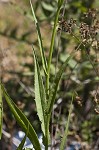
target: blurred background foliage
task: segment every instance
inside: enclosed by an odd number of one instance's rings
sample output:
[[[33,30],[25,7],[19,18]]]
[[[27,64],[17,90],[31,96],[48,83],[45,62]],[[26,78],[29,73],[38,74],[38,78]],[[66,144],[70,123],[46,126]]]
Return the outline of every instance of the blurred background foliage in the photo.
[[[34,25],[29,2],[28,0],[18,1],[20,0],[1,0],[0,3],[0,68],[1,66],[0,74],[7,90],[11,97],[22,110],[32,123],[36,131],[36,132],[40,133],[41,131],[36,110],[34,98],[34,69],[32,51],[31,44],[33,43],[38,54],[39,60],[40,65],[41,63],[41,59],[39,56],[39,51],[36,30]],[[86,142],[89,149],[95,147],[97,143],[97,140],[99,145],[99,107],[99,86],[98,88],[99,82],[99,36],[97,32],[97,39],[95,39],[98,44],[98,48],[88,45],[85,49],[90,51],[85,52],[85,51],[82,45],[77,52],[77,56],[70,61],[63,76],[58,90],[56,104],[55,104],[52,122],[53,132],[53,136],[57,140],[64,131],[64,127],[68,114],[69,106],[71,98],[72,91],[75,90],[77,96],[74,102],[74,106],[70,124],[70,130],[68,138],[68,142],[74,140],[79,141],[82,143]],[[51,33],[53,26],[54,17],[56,12],[57,6],[57,0],[32,0],[35,11],[41,30],[42,35],[42,39],[44,46],[46,56],[48,56],[49,46],[50,48]],[[74,50],[79,44],[80,36],[78,33],[78,28],[74,27],[73,31],[74,35],[64,32],[63,31],[59,40],[59,34],[57,33],[54,50],[53,57],[53,63],[51,67],[51,82],[53,82],[53,78],[55,74],[55,68],[58,54],[58,59],[57,70],[59,70],[62,64],[68,56],[68,54]],[[68,0],[65,6],[65,11],[64,18],[62,15],[63,7],[60,15],[59,22],[63,18],[68,21],[72,18],[76,20],[78,27],[82,21],[86,21],[83,17],[86,12],[90,9],[97,8],[97,17],[98,19],[99,0]],[[4,101],[4,129],[12,135],[18,130],[20,129],[10,112],[7,106]],[[57,53],[58,42],[60,40],[59,51]],[[89,24],[92,24],[94,21],[89,18]],[[76,34],[78,35],[78,39],[73,36]]]

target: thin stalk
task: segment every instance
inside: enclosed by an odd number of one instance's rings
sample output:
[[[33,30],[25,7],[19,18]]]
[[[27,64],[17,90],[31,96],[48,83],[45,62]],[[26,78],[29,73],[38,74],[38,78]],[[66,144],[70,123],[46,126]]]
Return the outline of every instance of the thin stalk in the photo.
[[[49,85],[50,71],[50,67],[52,59],[52,55],[54,47],[54,44],[56,32],[57,24],[60,11],[60,8],[62,7],[58,7],[56,14],[55,21],[54,22],[54,26],[51,39],[51,43],[50,48],[49,55],[48,59],[49,57],[48,61],[47,76],[46,81],[46,85],[47,95],[49,95]],[[45,146],[45,150],[48,150],[48,146],[49,132],[49,128],[50,116],[48,113],[47,118],[48,116],[46,123],[47,121],[46,126],[46,131],[45,135],[46,141]]]
[[[55,69],[55,75],[56,77],[58,66],[58,62],[60,50],[60,44],[61,38],[62,30],[60,30],[58,38],[57,52],[56,60]],[[52,123],[51,136],[51,150],[53,150],[53,147],[55,143],[55,139],[53,137],[53,128],[54,114],[54,110],[53,108],[52,115]],[[61,18],[63,22],[64,18],[65,10],[66,7],[65,7],[67,3],[67,0],[64,0],[64,4],[62,5],[64,5],[62,13],[62,18]],[[58,117],[58,121],[59,121],[60,116],[61,112],[61,108],[60,106],[59,116]],[[57,125],[55,133],[55,138],[56,136],[56,132],[58,128],[58,123],[57,124]]]
[[[47,95],[49,95],[49,84],[50,72],[50,68],[52,57],[53,50],[54,48],[54,44],[56,32],[56,30],[58,19],[60,10],[60,6],[57,10],[55,19],[54,24],[54,26],[52,34],[51,42],[49,55],[48,59],[49,57],[48,61],[47,76],[46,81],[46,85]],[[48,150],[48,146],[49,132],[49,128],[50,116],[48,113],[48,117],[46,123],[47,121],[46,125],[45,129],[46,128],[45,138],[46,140],[45,146],[45,150]]]
[[[49,85],[50,71],[50,64],[51,66],[52,55],[54,47],[55,36],[56,34],[56,29],[58,20],[60,9],[61,8],[58,8],[56,14],[54,25],[53,31],[52,35],[50,49],[49,55],[48,59],[49,57],[48,62],[48,64],[47,75],[48,73],[47,78],[47,82],[46,80],[47,84],[46,82],[46,87],[49,94]]]
[[[49,125],[50,119],[50,115],[48,115],[46,119],[47,119],[45,127],[45,150],[48,150],[49,137]]]
[[[58,44],[57,49],[58,47],[56,59],[55,72],[55,76],[56,76],[58,64],[58,59],[60,51],[60,43],[61,39],[60,39],[62,32],[62,30],[60,30],[58,40]],[[64,3],[64,5],[62,15],[62,22],[64,19],[65,9],[66,3],[67,5],[67,0],[65,0]]]
[[[69,127],[71,116],[72,111],[73,107],[74,93],[73,91],[72,98],[70,106],[69,113],[67,121],[66,126],[63,137],[61,142],[60,149],[60,150],[64,150],[65,148],[65,146],[67,142],[67,138],[69,130]]]

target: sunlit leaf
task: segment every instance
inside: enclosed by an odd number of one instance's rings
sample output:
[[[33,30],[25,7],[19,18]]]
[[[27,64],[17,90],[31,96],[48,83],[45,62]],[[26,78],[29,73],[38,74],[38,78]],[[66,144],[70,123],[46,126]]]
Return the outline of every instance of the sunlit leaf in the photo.
[[[42,78],[40,74],[40,70],[38,62],[34,49],[33,50],[34,59],[35,65],[35,99],[37,110],[37,111],[39,118],[40,122],[41,120],[41,125],[44,136],[45,134],[45,127],[46,117],[45,119],[46,115],[45,113],[46,111],[46,106],[47,108],[46,103],[46,98],[45,91]]]

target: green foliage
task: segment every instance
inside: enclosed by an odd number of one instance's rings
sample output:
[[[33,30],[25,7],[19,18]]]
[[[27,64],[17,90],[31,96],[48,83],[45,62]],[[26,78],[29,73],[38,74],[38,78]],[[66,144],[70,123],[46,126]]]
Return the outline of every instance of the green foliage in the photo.
[[[73,92],[72,97],[72,98],[70,106],[68,118],[65,129],[64,133],[60,146],[60,150],[64,150],[65,146],[67,142],[67,138],[69,129],[69,125],[72,111],[73,107],[72,109],[73,106],[74,94]]]
[[[32,4],[31,0],[30,0],[30,4],[31,6],[32,12],[34,19],[36,27],[36,29],[38,36],[39,47],[40,49],[42,62],[44,71],[45,71],[46,74],[47,72],[47,65],[45,56],[43,46],[42,39],[39,26],[38,22],[36,18],[34,10]]]
[[[58,87],[59,82],[63,73],[64,73],[66,67],[69,61],[70,59],[71,61],[71,59],[74,55],[74,53],[72,53],[65,61],[58,73],[57,73],[53,84],[51,88],[53,90],[50,91],[49,98],[49,102],[48,106],[49,114],[51,114],[53,107],[53,106],[55,102],[56,95]]]
[[[28,133],[29,130],[27,128],[27,131],[24,137],[21,142],[17,148],[17,150],[22,150],[24,146]],[[28,127],[29,127],[29,126],[28,125]]]
[[[27,135],[25,135],[21,142],[16,150],[22,150],[24,146],[26,139]]]
[[[27,135],[32,143],[35,149],[36,150],[41,150],[41,148],[36,134],[32,126],[29,121],[26,117],[22,112],[16,105],[9,96],[4,87],[3,86],[2,84],[2,90],[5,97],[7,103],[10,109],[19,125],[20,125],[25,133],[27,133]],[[28,130],[28,134],[27,132]]]
[[[22,150],[33,150],[30,148],[25,148]]]
[[[72,55],[68,58],[62,67],[62,68],[59,72],[56,77],[55,84],[55,91],[51,94],[55,97],[54,98],[45,100],[47,95],[49,96],[46,98],[50,97],[49,95],[50,93],[49,86],[50,68],[52,57],[52,56],[54,45],[56,30],[58,20],[60,9],[63,3],[63,1],[58,1],[58,6],[56,14],[54,26],[52,36],[51,44],[49,53],[49,57],[48,68],[46,68],[46,60],[43,48],[42,40],[40,31],[39,27],[34,11],[31,1],[32,0],[30,0],[31,10],[32,8],[32,13],[34,18],[37,31],[39,44],[40,46],[41,57],[42,59],[43,68],[46,74],[45,73],[46,85],[46,90],[44,88],[43,82],[42,78],[40,74],[40,68],[38,62],[37,57],[34,50],[33,51],[35,66],[35,98],[39,119],[41,122],[42,132],[43,130],[45,148],[46,150],[48,149],[49,131],[49,125],[51,114],[53,107],[59,82],[66,66],[68,62],[72,56]],[[28,136],[33,144],[35,149],[37,149],[37,145],[38,145],[38,149],[39,147],[40,149],[39,144],[34,144],[37,142],[38,142],[35,132],[32,127],[28,120],[26,119],[24,115],[18,108],[12,100],[11,100],[3,86],[2,85],[2,89],[7,102],[11,110],[15,117],[15,118],[21,126],[24,131],[28,130],[27,136]],[[22,147],[25,141],[26,137],[25,136],[22,142],[19,146],[19,150],[21,146]],[[29,125],[29,129],[27,129],[27,125],[26,127],[27,122]],[[31,129],[33,134],[31,137],[30,129]],[[36,139],[35,140],[34,142],[32,136]],[[45,90],[46,92],[47,90],[47,94],[45,94]],[[47,105],[48,103],[49,107],[48,109]],[[34,134],[34,137],[33,135]]]
[[[26,75],[32,79],[34,74],[34,85],[35,89],[34,94],[31,94],[33,97],[30,96],[26,93],[18,86],[14,86],[14,91],[10,95],[15,99],[25,99],[24,102],[26,106],[25,109],[25,114],[29,114],[27,107],[31,99],[33,104],[34,103],[33,99],[35,94],[35,98],[37,113],[39,120],[36,124],[40,124],[43,135],[43,141],[46,150],[48,149],[48,145],[50,137],[49,128],[50,124],[51,114],[53,110],[53,107],[57,98],[62,97],[64,105],[62,107],[63,114],[60,114],[65,117],[66,113],[69,108],[69,113],[67,123],[65,129],[64,135],[61,144],[61,149],[64,149],[64,146],[67,140],[70,118],[71,118],[72,125],[77,132],[79,131],[79,136],[85,141],[91,143],[98,128],[97,123],[99,122],[99,118],[93,119],[96,115],[94,111],[94,106],[97,113],[98,111],[98,103],[94,102],[94,93],[98,90],[97,86],[99,79],[97,71],[99,66],[99,62],[94,61],[98,58],[98,44],[95,45],[95,41],[97,43],[98,36],[95,38],[93,44],[91,40],[91,34],[89,39],[83,38],[86,28],[84,28],[82,35],[81,36],[80,30],[81,26],[80,22],[85,23],[88,18],[84,18],[81,12],[87,12],[88,8],[93,8],[93,0],[91,1],[82,0],[80,1],[76,0],[68,2],[66,5],[67,6],[63,5],[64,0],[56,0],[48,2],[43,0],[42,2],[36,1],[32,6],[32,0],[30,1],[32,16],[28,8],[26,12],[22,9],[18,9],[18,13],[19,12],[29,19],[34,20],[38,39],[38,41],[33,42],[33,48],[34,49],[34,45],[38,47],[39,42],[39,47],[40,55],[38,56],[36,51],[33,50],[35,69],[35,73],[33,73],[33,64],[29,65],[25,64],[24,67],[29,69],[30,73],[20,73],[20,79],[27,80]],[[41,149],[39,141],[34,129],[28,120],[25,116],[10,98],[3,86],[2,85],[3,94],[10,109],[15,118],[23,130],[26,134],[19,148],[21,149],[23,146],[27,135],[32,143],[35,149]],[[44,48],[43,38],[40,31],[40,26],[44,18],[47,23],[52,23],[54,17],[54,23],[51,40],[50,45],[50,49],[47,53],[48,58],[45,54],[46,45]],[[31,31],[28,31],[22,34],[20,38],[17,38],[17,32],[18,28],[13,28],[8,35],[6,32],[6,28],[1,34],[14,39],[17,41],[24,41],[25,43],[32,44],[31,40],[27,40],[29,35],[31,34]],[[2,132],[2,118],[3,114],[2,99],[2,93],[0,89],[0,136]],[[72,92],[74,88],[78,95],[76,102],[76,97],[74,97],[74,102],[68,107],[69,100],[71,99]],[[61,53],[57,54],[59,59],[57,68],[58,72],[54,73],[55,65],[56,55],[57,49],[61,49]],[[65,27],[57,21],[63,19],[65,20]],[[71,117],[71,108],[74,103],[74,108],[73,112],[74,114],[74,118]],[[61,29],[62,35],[57,34],[57,25]],[[70,23],[73,21],[72,17],[77,19],[77,25]],[[63,8],[66,7],[66,12],[63,17],[62,15]],[[58,36],[60,44],[58,48],[56,40]],[[74,49],[78,50],[78,54],[79,55],[75,56],[75,51],[73,52]],[[33,79],[30,82],[30,88],[33,87]],[[10,81],[9,91],[11,91],[12,85]],[[89,19],[88,22],[93,23],[93,20]],[[48,35],[45,35],[46,39],[49,39]],[[55,117],[53,122],[57,122],[57,118],[56,120]],[[88,29],[92,29],[93,25],[88,28]],[[60,87],[58,92],[59,81],[60,83]],[[14,94],[19,92],[16,97]],[[83,27],[89,27],[87,24]],[[51,71],[51,65],[54,69]],[[28,4],[27,0],[25,4]],[[87,129],[91,128],[90,131]],[[63,73],[65,75],[62,77]],[[57,105],[57,110],[59,109]],[[76,122],[78,123],[76,127]],[[33,120],[33,116],[31,120]],[[63,126],[63,124],[59,126]],[[91,46],[94,45],[94,47]],[[97,98],[97,92],[96,96]]]
[[[40,70],[38,62],[34,49],[33,48],[33,53],[35,65],[35,99],[37,110],[37,114],[38,112],[39,119],[41,123],[42,130],[45,137],[45,131],[46,117],[46,111],[47,107],[46,109],[47,105],[46,96],[44,87],[42,78],[40,74]]]
[[[61,8],[62,5],[64,0],[58,0],[58,8]]]

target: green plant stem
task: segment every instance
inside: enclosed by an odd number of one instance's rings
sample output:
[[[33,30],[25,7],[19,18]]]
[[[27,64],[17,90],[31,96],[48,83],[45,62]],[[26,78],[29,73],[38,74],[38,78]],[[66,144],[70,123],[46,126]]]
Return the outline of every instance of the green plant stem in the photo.
[[[50,68],[52,57],[52,55],[54,47],[55,36],[56,34],[56,29],[58,20],[60,9],[61,8],[58,8],[56,14],[55,21],[54,22],[54,26],[52,34],[51,42],[49,55],[48,59],[49,57],[48,61],[47,76],[46,81],[46,85],[47,95],[49,95],[49,84],[50,72]],[[50,115],[47,115],[46,127],[44,128],[46,128],[45,137],[46,141],[45,146],[45,150],[48,150],[48,143],[49,139],[48,141],[49,137],[49,129]]]
[[[67,142],[67,138],[69,129],[69,125],[71,117],[71,115],[73,107],[74,93],[73,91],[72,98],[70,106],[69,113],[67,121],[66,126],[63,137],[61,142],[60,149],[60,150],[64,150],[65,148],[65,146]]]
[[[48,62],[48,64],[47,75],[48,73],[47,78],[47,82],[46,85],[48,94],[49,92],[49,84],[50,72],[50,68],[52,57],[53,50],[54,48],[54,44],[56,32],[56,29],[58,20],[60,9],[61,8],[58,8],[56,14],[54,25],[52,36],[51,41],[51,43],[49,55],[48,59],[49,57]]]
[[[63,1],[61,1],[59,2],[60,6],[59,4],[58,7],[55,18],[53,32],[52,33],[51,42],[49,54],[48,61],[47,73],[46,82],[46,87],[47,95],[49,95],[49,85],[50,73],[50,69],[52,58],[52,56],[54,48],[54,44],[56,32],[58,19],[60,11]],[[48,150],[48,146],[49,136],[49,128],[50,118],[50,114],[47,114],[46,128],[45,126],[46,130],[45,135],[46,141],[45,146],[45,150]]]
[[[50,117],[51,116],[47,115],[47,119],[45,127],[46,128],[45,131],[45,150],[48,150],[48,146],[49,138],[49,127]]]

